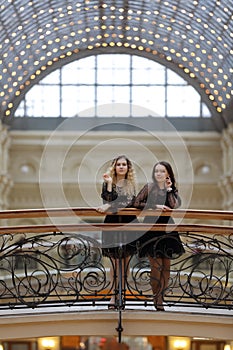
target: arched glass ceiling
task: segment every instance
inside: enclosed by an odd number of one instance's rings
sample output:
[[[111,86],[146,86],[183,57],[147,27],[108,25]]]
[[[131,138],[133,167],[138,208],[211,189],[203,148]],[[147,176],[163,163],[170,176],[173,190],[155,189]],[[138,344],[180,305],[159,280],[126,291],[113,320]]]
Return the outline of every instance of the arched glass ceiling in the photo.
[[[151,116],[171,118],[176,117],[209,117],[210,113],[196,90],[177,74],[165,66],[145,58],[133,55],[119,54],[101,54],[80,59],[66,65],[49,74],[37,84],[34,85],[24,97],[16,111],[14,116],[29,117],[55,117],[59,118],[76,117],[142,117]]]
[[[54,0],[2,0],[0,7],[0,25],[1,37],[0,50],[1,54],[0,63],[0,105],[2,117],[12,116],[26,91],[39,80],[57,67],[75,59],[99,52],[129,52],[149,57],[175,70],[199,90],[215,117],[224,125],[224,111],[231,102],[232,96],[233,48],[233,3],[228,0],[133,0],[125,1],[121,0],[95,1],[88,0],[76,1]]]

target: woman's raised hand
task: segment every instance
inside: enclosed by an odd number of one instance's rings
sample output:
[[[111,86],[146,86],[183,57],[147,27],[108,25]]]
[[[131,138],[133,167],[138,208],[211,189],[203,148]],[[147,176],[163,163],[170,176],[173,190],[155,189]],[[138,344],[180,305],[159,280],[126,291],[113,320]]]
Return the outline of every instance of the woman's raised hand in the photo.
[[[112,183],[112,178],[109,174],[105,173],[103,175],[103,180],[107,183]]]

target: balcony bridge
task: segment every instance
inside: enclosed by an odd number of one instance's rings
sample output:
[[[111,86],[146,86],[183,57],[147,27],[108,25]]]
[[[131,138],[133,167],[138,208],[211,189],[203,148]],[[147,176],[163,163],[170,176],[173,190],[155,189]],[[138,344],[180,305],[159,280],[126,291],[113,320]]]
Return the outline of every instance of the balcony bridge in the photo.
[[[150,283],[150,265],[147,258],[139,258],[139,254],[131,256],[129,260],[120,259],[116,261],[102,256],[101,235],[102,230],[113,232],[120,224],[103,224],[103,218],[106,214],[99,213],[93,208],[52,209],[13,210],[0,212],[0,220],[4,223],[0,228],[0,338],[12,339],[12,334],[17,338],[58,335],[117,335],[120,343],[123,335],[174,335],[212,337],[222,339],[232,339],[233,325],[233,211],[218,211],[177,209],[170,212],[162,212],[154,210],[121,209],[119,215],[137,215],[140,223],[121,226],[121,230],[127,231],[129,235],[136,231],[144,232],[149,229],[154,231],[179,232],[186,253],[179,258],[171,260],[169,286],[161,291],[165,312],[156,311],[153,304],[153,295]],[[142,223],[142,217],[152,215],[173,216],[176,223],[172,225],[157,224],[153,225]],[[49,224],[14,225],[14,219],[27,222],[32,219],[36,222],[45,219]],[[117,298],[118,302],[115,310],[108,310],[108,302],[113,295]],[[113,276],[109,275],[112,267]]]

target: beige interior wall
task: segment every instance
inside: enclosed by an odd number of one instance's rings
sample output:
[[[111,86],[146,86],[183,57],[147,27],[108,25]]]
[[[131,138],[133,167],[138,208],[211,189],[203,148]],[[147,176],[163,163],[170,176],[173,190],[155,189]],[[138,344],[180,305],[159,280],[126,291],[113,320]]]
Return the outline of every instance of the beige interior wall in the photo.
[[[221,140],[222,152],[223,153],[222,160],[222,173],[220,177],[219,187],[220,187],[221,192],[223,200],[223,209],[226,210],[233,210],[233,123],[229,125],[227,129],[223,131]]]
[[[8,166],[10,161],[9,158],[9,154],[10,142],[11,140],[7,129],[0,121],[0,210],[8,209],[9,205],[9,201],[8,203],[9,196],[9,192],[13,183],[11,180],[11,176],[8,170]]]
[[[9,152],[9,168],[8,172],[12,180],[12,185],[9,197],[8,209],[15,209],[51,207],[62,207],[95,206],[101,204],[100,193],[102,180],[101,176],[112,158],[120,154],[127,154],[135,164],[140,189],[146,182],[151,180],[151,173],[154,163],[160,160],[167,160],[173,165],[180,194],[183,200],[182,208],[215,209],[222,209],[224,197],[219,187],[224,168],[222,159],[221,134],[213,132],[186,132],[178,134],[171,132],[146,133],[142,132],[91,132],[83,134],[78,132],[55,132],[11,131],[9,135],[11,146]]]
[[[1,209],[59,208],[76,207],[82,206],[87,207],[98,206],[101,202],[100,194],[102,179],[102,174],[106,169],[111,159],[120,154],[126,154],[134,163],[137,173],[139,190],[147,182],[151,180],[151,173],[154,163],[160,160],[170,161],[174,169],[179,190],[182,200],[182,208],[220,210],[233,210],[233,124],[221,134],[216,132],[154,132],[98,131],[94,132],[64,131],[9,131],[1,124],[1,135],[0,154],[1,172],[0,187]],[[15,224],[33,224],[33,218],[26,222],[15,222]],[[37,223],[44,223],[45,219],[37,219]]]

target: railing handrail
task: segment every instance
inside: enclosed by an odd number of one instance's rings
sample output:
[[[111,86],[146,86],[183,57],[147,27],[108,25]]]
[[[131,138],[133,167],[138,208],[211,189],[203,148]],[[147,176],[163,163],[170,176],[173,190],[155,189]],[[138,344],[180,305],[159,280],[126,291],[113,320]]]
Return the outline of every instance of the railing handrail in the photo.
[[[115,231],[117,227],[119,230],[119,224],[113,223],[109,224],[103,223],[81,223],[77,224],[73,224],[41,225],[29,225],[7,226],[0,226],[0,235],[4,234],[15,233],[38,233],[55,232],[53,233],[72,231],[70,232],[78,231],[82,231],[89,232],[97,230],[98,231]],[[233,226],[221,225],[213,225],[191,224],[149,224],[137,223],[135,224],[125,224],[121,225],[121,231],[128,231],[126,232],[134,231],[146,231],[150,228],[150,231],[165,231],[170,232],[174,231],[185,232],[192,232],[210,234],[228,234],[233,233]]]
[[[4,210],[0,211],[0,219],[32,218],[55,217],[68,217],[75,214],[76,216],[97,217],[105,216],[106,214],[110,214],[111,212],[100,213],[96,211],[96,209],[92,207],[72,207],[70,208],[48,208],[30,209],[8,210]],[[233,211],[209,210],[185,209],[174,209],[170,211],[162,212],[159,210],[148,209],[146,210],[141,210],[133,208],[125,208],[117,211],[118,214],[123,215],[134,215],[142,217],[149,216],[153,213],[153,215],[167,216],[171,216],[175,218],[194,219],[217,220],[228,220],[233,221]]]

